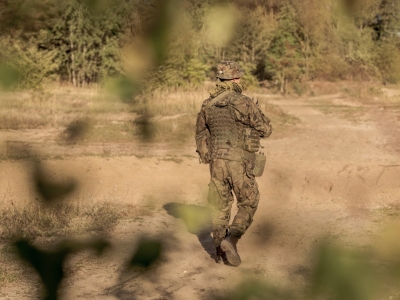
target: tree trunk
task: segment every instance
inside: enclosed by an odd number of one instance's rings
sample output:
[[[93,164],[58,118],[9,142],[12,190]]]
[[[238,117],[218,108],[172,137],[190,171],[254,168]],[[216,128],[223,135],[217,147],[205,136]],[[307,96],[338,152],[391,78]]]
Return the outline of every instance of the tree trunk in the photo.
[[[85,41],[84,41],[82,53],[81,64],[82,62],[81,71],[81,86],[84,87],[85,87],[85,83],[87,75],[87,69],[88,61],[86,60],[87,46]],[[86,35],[86,31],[84,31],[84,35]]]
[[[310,38],[306,37],[305,44],[305,57],[306,67],[305,74],[306,78],[305,78],[307,82],[309,79],[309,50],[310,48],[309,39]]]
[[[76,86],[77,82],[76,83],[75,64],[74,48],[73,37],[73,29],[71,24],[70,29],[70,52],[71,66],[72,82],[73,86]]]
[[[74,69],[72,72],[72,82],[74,87],[78,86],[77,85],[76,75],[76,71]]]
[[[70,83],[72,82],[72,77],[70,64],[68,62],[67,64],[68,79],[69,84]]]
[[[254,42],[250,43],[252,44],[251,47],[252,47],[251,52],[251,63],[254,63],[255,59],[255,52],[254,47],[255,49]]]

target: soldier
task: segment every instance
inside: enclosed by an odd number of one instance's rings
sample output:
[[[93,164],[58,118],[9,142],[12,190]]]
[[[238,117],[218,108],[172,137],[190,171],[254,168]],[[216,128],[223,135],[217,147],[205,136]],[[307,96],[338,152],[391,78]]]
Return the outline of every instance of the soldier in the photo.
[[[200,162],[206,164],[210,164],[211,181],[209,185],[208,202],[213,206],[213,224],[212,235],[218,259],[235,266],[240,265],[241,261],[236,245],[238,241],[252,223],[254,214],[257,208],[260,196],[254,173],[256,154],[260,146],[260,138],[267,138],[272,132],[270,121],[262,112],[252,99],[242,94],[241,78],[244,74],[244,70],[236,62],[224,61],[217,65],[217,81],[215,90],[211,93],[210,97],[204,101],[197,117],[196,130],[196,144]],[[238,211],[230,225],[231,210],[234,199],[233,192],[237,200]]]

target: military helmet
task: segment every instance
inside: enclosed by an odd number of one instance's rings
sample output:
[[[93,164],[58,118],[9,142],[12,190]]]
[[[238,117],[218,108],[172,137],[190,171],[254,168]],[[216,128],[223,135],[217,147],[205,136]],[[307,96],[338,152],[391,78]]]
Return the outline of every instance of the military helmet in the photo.
[[[217,66],[217,73],[216,77],[222,79],[233,79],[242,77],[245,73],[245,72],[240,66],[237,62],[231,61],[222,61],[224,62],[220,62]]]

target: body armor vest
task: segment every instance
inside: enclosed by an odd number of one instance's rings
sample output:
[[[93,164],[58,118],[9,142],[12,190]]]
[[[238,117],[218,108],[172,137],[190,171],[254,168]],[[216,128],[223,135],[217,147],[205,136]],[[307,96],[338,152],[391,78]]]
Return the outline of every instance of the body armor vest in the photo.
[[[253,155],[253,153],[258,151],[260,146],[260,137],[258,131],[236,120],[233,104],[230,101],[223,106],[219,106],[213,105],[207,109],[207,124],[210,132],[211,152],[212,158],[221,158],[231,160],[241,160],[241,157],[247,153]]]
[[[221,107],[213,106],[208,109],[208,125],[211,135],[211,143],[213,150],[219,149],[223,149],[236,148],[239,146],[239,137],[237,125],[233,116],[231,112],[231,108],[227,105]]]
[[[250,152],[256,152],[259,150],[260,144],[260,137],[258,131],[252,128],[248,127],[246,128],[244,128],[244,134],[243,145],[243,149]]]

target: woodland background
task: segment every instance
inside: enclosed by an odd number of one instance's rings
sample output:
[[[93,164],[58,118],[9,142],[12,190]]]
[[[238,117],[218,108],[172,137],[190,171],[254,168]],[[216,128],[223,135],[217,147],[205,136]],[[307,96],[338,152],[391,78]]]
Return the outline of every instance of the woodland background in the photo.
[[[76,298],[98,299],[112,295],[119,300],[143,296],[157,299],[336,299],[345,300],[400,299],[399,216],[400,91],[390,85],[400,82],[400,0],[103,0],[0,0],[0,193],[0,298],[30,299],[42,294],[43,299]],[[215,249],[204,226],[212,216],[204,205],[210,171],[198,166],[193,137],[196,116],[215,79],[215,67],[220,60],[237,60],[245,69],[246,95],[256,98],[273,125],[274,133],[268,141],[268,171],[259,187],[267,200],[261,204],[251,246],[240,249],[245,268],[231,268],[218,271],[212,258]],[[95,249],[100,253],[112,245],[103,262],[95,262],[80,250]],[[243,281],[243,270],[251,273],[250,281]],[[290,286],[277,286],[280,280],[289,282]],[[320,237],[326,233],[328,239],[325,243]]]
[[[336,81],[342,80],[371,81],[386,83],[397,83],[400,79],[400,0],[367,0],[363,1],[325,0],[245,0],[226,1],[208,0],[204,1],[190,0],[173,1],[151,0],[147,1],[79,0],[0,0],[0,82],[3,87],[13,89],[37,88],[49,83],[58,83],[84,87],[96,84],[105,85],[111,82],[130,98],[139,85],[145,89],[173,88],[192,88],[214,78],[214,67],[220,60],[235,60],[240,62],[247,72],[244,81],[247,87],[268,87],[282,93],[304,94],[307,90],[307,83],[313,80]]]

